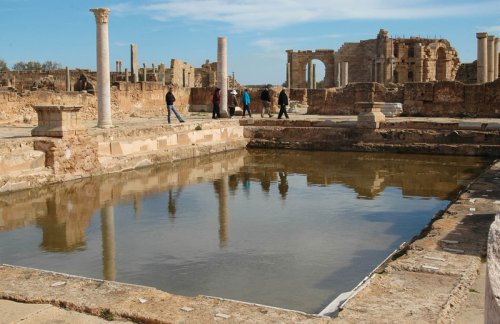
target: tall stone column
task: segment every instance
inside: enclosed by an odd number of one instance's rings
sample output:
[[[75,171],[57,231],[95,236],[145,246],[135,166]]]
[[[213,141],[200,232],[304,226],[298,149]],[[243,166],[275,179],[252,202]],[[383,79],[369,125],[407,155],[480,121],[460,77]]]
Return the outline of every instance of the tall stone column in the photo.
[[[312,62],[311,62],[307,65],[308,69],[308,86],[306,86],[310,89],[314,88],[313,87],[313,75]]]
[[[289,63],[287,63],[287,88],[290,89],[291,89],[291,64]]]
[[[334,72],[334,86],[336,87],[340,87],[341,85],[341,63],[336,63],[336,66]]]
[[[493,35],[489,35],[487,38],[487,49],[488,53],[487,55],[488,67],[487,78],[488,82],[490,82],[494,80],[494,66],[495,62],[494,55],[494,41],[495,37]]]
[[[71,91],[71,87],[70,72],[68,67],[66,67],[66,91],[69,92]]]
[[[94,13],[96,21],[97,55],[97,85],[98,107],[98,121],[97,126],[101,128],[108,128],[112,127],[111,114],[110,75],[109,52],[108,25],[108,18],[110,9],[106,8],[95,8],[89,10]]]
[[[146,63],[143,63],[143,81],[146,82],[147,80],[147,70]]]
[[[217,68],[217,79],[218,87],[221,91],[221,95],[220,112],[222,116],[228,116],[227,109],[228,92],[227,77],[227,41],[225,37],[218,37]]]
[[[138,63],[137,48],[136,44],[131,44],[131,69],[132,83],[138,83],[139,81]]]
[[[341,87],[345,87],[348,83],[348,62],[342,62],[341,65]]]
[[[493,81],[497,79],[499,74],[499,51],[498,46],[499,42],[499,38],[495,38],[493,46],[494,47],[493,49],[494,61],[493,59],[494,65],[494,70]]]
[[[488,70],[487,63],[487,32],[476,33],[477,41],[477,83],[483,83],[487,82],[487,68]]]
[[[312,83],[313,87],[313,89],[316,89],[317,87],[316,71],[316,64],[313,64],[313,76],[312,80],[313,79]]]

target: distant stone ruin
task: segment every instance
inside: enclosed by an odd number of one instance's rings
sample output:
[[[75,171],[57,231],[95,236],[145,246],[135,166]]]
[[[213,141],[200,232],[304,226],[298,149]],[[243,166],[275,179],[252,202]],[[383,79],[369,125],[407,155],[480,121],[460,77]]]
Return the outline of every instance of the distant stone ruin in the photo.
[[[290,88],[315,88],[314,67],[311,60],[317,59],[325,65],[325,71],[324,88],[332,87],[345,86],[341,80],[344,74],[347,82],[376,82],[384,84],[395,83],[439,81],[453,81],[461,64],[456,51],[446,39],[430,39],[417,37],[403,38],[390,38],[387,31],[381,29],[376,39],[365,40],[357,43],[344,43],[338,51],[330,49],[323,49],[314,51],[299,51],[287,50],[290,69]]]

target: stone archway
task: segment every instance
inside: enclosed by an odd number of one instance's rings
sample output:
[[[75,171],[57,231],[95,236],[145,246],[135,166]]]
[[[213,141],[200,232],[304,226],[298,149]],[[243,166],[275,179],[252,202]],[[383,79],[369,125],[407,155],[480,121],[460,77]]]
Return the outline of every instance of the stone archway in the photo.
[[[292,50],[288,50],[288,63],[290,67],[290,86],[293,88],[309,88],[308,79],[308,65],[314,60],[320,60],[325,66],[324,88],[334,87],[334,73],[335,67],[334,50],[326,49],[321,50],[311,51],[299,51],[295,52]]]
[[[439,81],[448,80],[447,75],[447,67],[446,52],[445,48],[441,47],[439,47],[436,52],[436,80]]]

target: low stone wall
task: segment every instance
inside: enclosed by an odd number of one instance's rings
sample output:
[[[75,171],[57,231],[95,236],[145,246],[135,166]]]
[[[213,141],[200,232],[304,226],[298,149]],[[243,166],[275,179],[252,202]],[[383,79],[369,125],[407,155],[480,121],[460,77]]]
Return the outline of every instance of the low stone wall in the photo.
[[[500,215],[497,214],[496,218],[490,228],[488,239],[487,273],[486,281],[485,300],[485,323],[500,323]]]
[[[308,114],[337,115],[356,115],[360,112],[356,110],[355,103],[366,101],[394,102],[403,104],[403,114],[410,116],[441,117],[500,117],[500,78],[495,81],[484,84],[464,84],[460,82],[450,81],[419,83],[408,83],[392,88],[386,88],[383,84],[373,83],[352,83],[343,88],[319,89],[307,89]]]
[[[0,123],[5,122],[17,122],[36,123],[37,117],[36,113],[32,107],[36,105],[81,105],[82,108],[79,113],[79,117],[83,120],[88,120],[97,119],[97,96],[83,92],[67,92],[33,91],[20,94],[8,91],[0,91]],[[154,117],[163,116],[167,114],[165,103],[165,95],[168,90],[168,88],[158,83],[145,83],[127,84],[123,82],[117,84],[112,88],[111,95],[112,119],[119,119],[131,116],[146,117]],[[188,111],[190,94],[191,89],[187,88],[174,88],[173,92],[176,98],[175,107],[182,114]]]
[[[20,141],[16,144],[6,141],[0,143],[0,152],[6,152],[0,159],[0,192],[8,192],[23,189],[38,187],[46,184],[117,172],[226,151],[244,148],[248,141],[243,135],[243,129],[236,120],[204,123],[203,126],[194,123],[178,124],[171,126],[162,124],[130,128],[122,127],[107,129],[88,129],[87,133],[59,138],[37,137]]]
[[[457,123],[451,123],[446,125],[427,123],[405,123],[403,127],[393,123],[381,123],[379,129],[365,129],[356,127],[356,122],[335,123],[331,121],[280,120],[245,120],[240,123],[245,126],[245,136],[250,140],[249,147],[344,151],[379,152],[412,153],[458,155],[479,155],[496,157],[500,156],[500,133],[497,128],[490,131],[485,130],[481,124],[474,129],[470,127],[462,127]]]

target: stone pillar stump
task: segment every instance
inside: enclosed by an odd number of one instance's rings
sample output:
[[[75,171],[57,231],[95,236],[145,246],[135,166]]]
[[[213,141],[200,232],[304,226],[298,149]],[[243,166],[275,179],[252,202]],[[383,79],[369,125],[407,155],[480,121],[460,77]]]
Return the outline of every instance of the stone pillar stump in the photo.
[[[32,106],[37,113],[38,119],[38,126],[31,131],[32,136],[63,137],[85,133],[85,128],[79,124],[78,112],[82,106],[45,105]]]
[[[378,129],[381,122],[385,122],[385,115],[381,112],[381,108],[384,106],[384,102],[356,102],[355,105],[360,112],[357,118],[357,128],[374,129]]]

